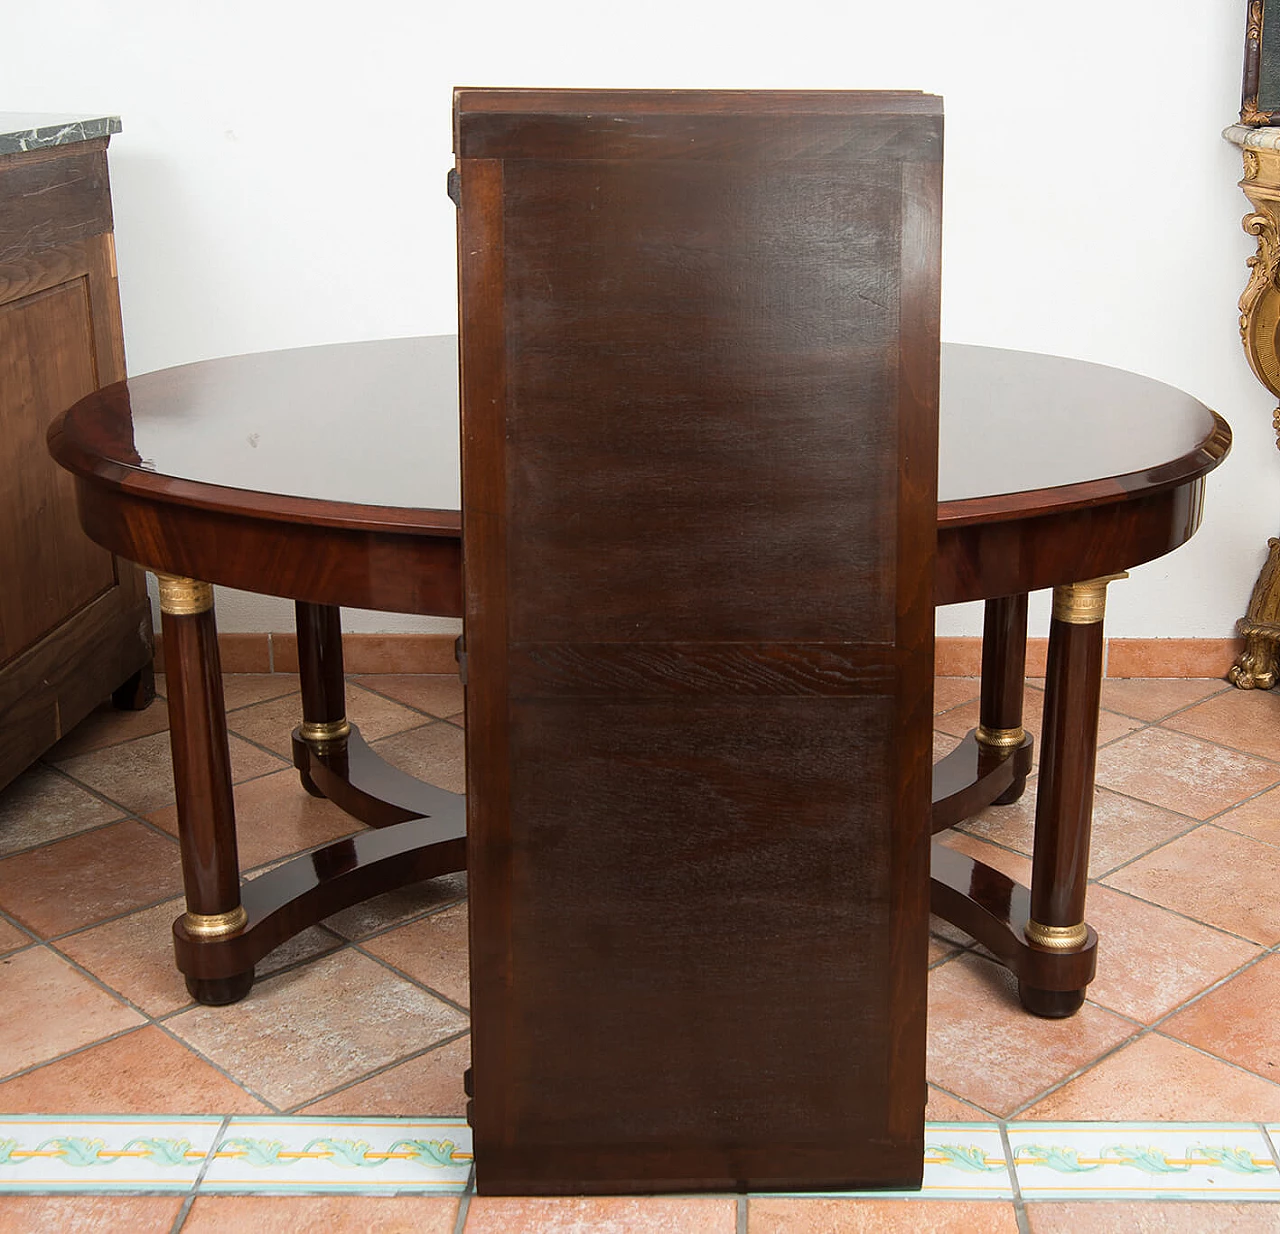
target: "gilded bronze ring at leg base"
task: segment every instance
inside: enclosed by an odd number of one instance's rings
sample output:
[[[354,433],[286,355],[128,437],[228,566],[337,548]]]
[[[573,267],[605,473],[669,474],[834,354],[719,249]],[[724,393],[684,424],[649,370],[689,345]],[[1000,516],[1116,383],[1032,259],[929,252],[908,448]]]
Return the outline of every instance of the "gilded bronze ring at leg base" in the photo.
[[[1029,918],[1024,929],[1024,933],[1029,942],[1048,950],[1066,951],[1077,950],[1088,941],[1088,926],[1083,922],[1068,926],[1047,926]]]
[[[187,933],[193,937],[203,940],[212,940],[233,935],[241,931],[248,922],[247,913],[243,905],[237,905],[233,910],[219,914],[201,914],[188,911],[184,914],[183,925]]]
[[[310,745],[320,745],[343,740],[348,737],[351,727],[350,722],[345,718],[331,721],[303,721],[299,727],[300,737]]]
[[[1020,726],[1009,728],[990,728],[979,723],[976,730],[976,740],[982,745],[999,749],[1008,749],[1021,745],[1026,736],[1024,728]]]

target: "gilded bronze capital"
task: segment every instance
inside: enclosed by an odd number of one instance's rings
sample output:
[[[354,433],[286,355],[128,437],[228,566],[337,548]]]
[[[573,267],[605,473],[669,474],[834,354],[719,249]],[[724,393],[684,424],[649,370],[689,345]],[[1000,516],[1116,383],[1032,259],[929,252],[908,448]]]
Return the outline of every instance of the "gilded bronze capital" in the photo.
[[[1101,623],[1105,616],[1107,583],[1129,577],[1126,571],[1113,574],[1070,584],[1057,586],[1053,590],[1053,618],[1061,622],[1084,625]]]
[[[159,589],[160,608],[163,613],[173,616],[193,616],[213,609],[213,589],[210,584],[189,578],[169,575],[157,572],[156,576]]]

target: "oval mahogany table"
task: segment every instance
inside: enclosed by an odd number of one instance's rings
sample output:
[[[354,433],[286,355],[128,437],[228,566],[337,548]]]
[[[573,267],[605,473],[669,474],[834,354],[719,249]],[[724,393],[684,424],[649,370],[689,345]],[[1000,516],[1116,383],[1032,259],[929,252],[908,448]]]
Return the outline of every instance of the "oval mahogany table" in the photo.
[[[326,346],[214,360],[147,374],[107,387],[76,404],[50,428],[50,451],[76,477],[81,522],[91,539],[159,573],[186,911],[174,924],[176,960],[195,998],[216,1005],[247,994],[256,961],[291,935],[343,907],[400,885],[466,867],[463,800],[383,765],[345,718],[339,605],[456,617],[461,612],[456,339],[442,336]],[[934,767],[933,830],[945,830],[991,804],[1017,800],[1032,765],[1032,741],[1021,725],[1028,591],[1053,587],[1031,888],[935,842],[932,907],[988,947],[1017,975],[1023,1004],[1038,1015],[1074,1013],[1094,972],[1097,938],[1084,919],[1107,582],[1189,540],[1200,522],[1205,477],[1228,453],[1231,431],[1221,418],[1181,391],[1129,373],[1068,359],[971,346],[943,345],[936,604],[986,600],[979,726]],[[303,716],[292,743],[303,783],[375,829],[299,857],[241,886],[212,594],[212,583],[291,598],[297,602]]]

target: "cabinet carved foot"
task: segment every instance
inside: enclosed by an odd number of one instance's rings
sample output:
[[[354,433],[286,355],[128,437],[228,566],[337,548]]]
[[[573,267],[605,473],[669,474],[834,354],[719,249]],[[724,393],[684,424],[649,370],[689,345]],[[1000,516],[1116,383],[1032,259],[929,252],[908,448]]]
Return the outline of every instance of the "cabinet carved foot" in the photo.
[[[1240,689],[1271,689],[1277,681],[1277,655],[1280,650],[1280,539],[1272,538],[1268,541],[1268,557],[1255,584],[1246,615],[1237,625],[1246,642],[1245,649],[1237,658],[1228,675],[1229,680]]]

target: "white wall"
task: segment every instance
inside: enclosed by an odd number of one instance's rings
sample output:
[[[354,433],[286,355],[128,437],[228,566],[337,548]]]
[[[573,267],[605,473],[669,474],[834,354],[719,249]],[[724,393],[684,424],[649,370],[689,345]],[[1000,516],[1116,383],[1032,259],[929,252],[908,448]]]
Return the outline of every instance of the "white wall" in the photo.
[[[135,373],[208,356],[331,341],[454,330],[454,211],[443,191],[451,156],[450,91],[453,85],[921,88],[944,95],[947,117],[943,330],[949,339],[1061,353],[1129,368],[1185,388],[1226,415],[1237,433],[1233,457],[1212,477],[1204,529],[1190,545],[1113,588],[1108,632],[1125,637],[1227,636],[1244,608],[1280,504],[1280,467],[1269,426],[1272,402],[1248,371],[1237,340],[1236,304],[1253,244],[1240,231],[1239,153],[1218,136],[1238,111],[1245,0],[1113,0],[1037,6],[1021,0],[807,1],[767,4],[660,0],[613,6],[567,0],[424,3],[420,0],[224,0],[203,6],[164,0],[47,0],[7,7],[2,108],[121,114],[125,130],[110,147],[128,363]],[[221,596],[222,629],[288,629],[291,606],[254,597]],[[424,629],[439,622],[355,614],[350,629]],[[941,616],[942,633],[977,632],[973,607]]]

